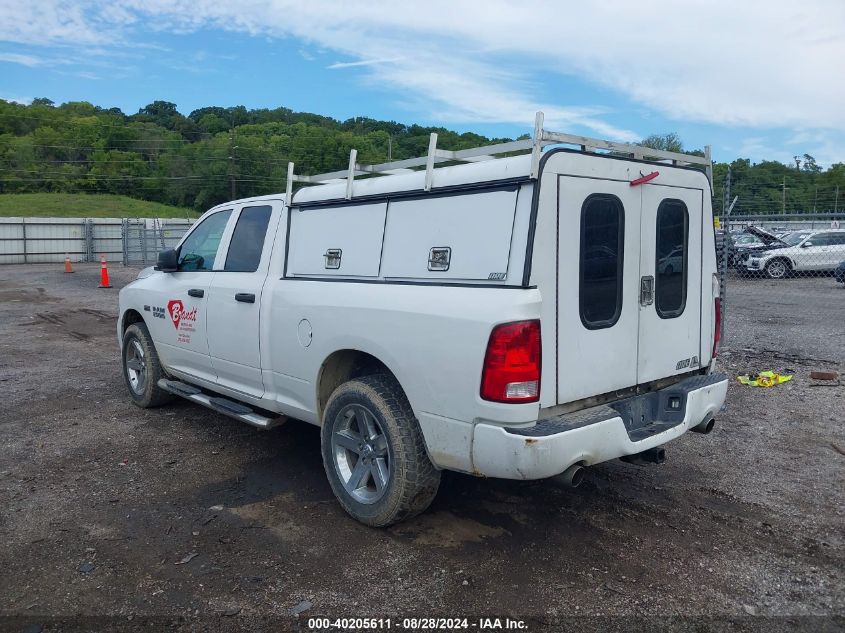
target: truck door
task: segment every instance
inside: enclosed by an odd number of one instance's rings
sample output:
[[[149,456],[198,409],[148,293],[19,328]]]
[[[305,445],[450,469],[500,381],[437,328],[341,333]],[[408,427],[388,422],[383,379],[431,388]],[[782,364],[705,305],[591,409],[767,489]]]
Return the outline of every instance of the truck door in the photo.
[[[647,184],[639,187],[642,194],[641,213],[640,277],[638,302],[640,311],[637,384],[643,383],[696,369],[700,366],[701,286],[702,190]]]
[[[232,209],[215,212],[207,216],[192,228],[179,247],[177,272],[159,275],[159,285],[150,295],[152,317],[146,320],[159,354],[167,367],[172,370],[211,381],[216,380],[211,364],[206,333],[208,312],[208,291],[215,273],[215,263],[232,214]]]
[[[636,385],[637,380],[637,355],[639,320],[639,290],[640,191],[623,182],[584,177],[558,176],[558,284],[557,295],[558,331],[558,370],[557,381],[558,403],[564,403]]]
[[[264,395],[260,353],[260,308],[262,291],[267,275],[273,240],[281,213],[282,205],[276,201],[259,204],[248,204],[237,210],[233,232],[221,264],[211,284],[208,299],[208,328],[211,362],[219,384],[255,397]]]

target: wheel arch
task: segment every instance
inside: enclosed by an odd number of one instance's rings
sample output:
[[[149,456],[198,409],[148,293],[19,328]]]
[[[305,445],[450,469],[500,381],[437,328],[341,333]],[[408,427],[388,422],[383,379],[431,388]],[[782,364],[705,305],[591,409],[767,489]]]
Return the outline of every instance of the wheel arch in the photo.
[[[142,315],[135,309],[130,308],[125,310],[121,316],[121,334],[124,334],[130,325],[140,322],[145,323]]]
[[[333,391],[342,384],[358,377],[380,373],[389,375],[394,379],[407,399],[408,395],[397,376],[386,363],[371,353],[356,349],[343,349],[332,352],[322,363],[318,373],[316,385],[316,405],[317,421],[321,424],[324,410]]]

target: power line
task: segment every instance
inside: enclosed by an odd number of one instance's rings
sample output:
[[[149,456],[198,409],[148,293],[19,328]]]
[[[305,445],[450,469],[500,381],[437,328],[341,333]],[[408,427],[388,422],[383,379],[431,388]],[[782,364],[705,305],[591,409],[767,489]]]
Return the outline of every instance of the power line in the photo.
[[[228,174],[212,175],[182,176],[150,176],[83,174],[72,174],[58,173],[56,174],[47,174],[42,178],[23,178],[19,177],[5,178],[0,178],[0,181],[5,182],[25,181],[28,182],[42,182],[66,180],[119,180],[123,181],[130,180],[222,180],[227,180]],[[269,177],[257,177],[253,178],[237,178],[238,182],[251,182],[282,181],[282,177],[275,178]]]
[[[153,164],[158,164],[166,162],[162,160],[155,160],[139,157],[137,159],[129,160],[94,159],[56,160],[43,160],[31,161],[41,164],[86,164],[90,163],[101,164],[140,164],[144,165]],[[174,155],[168,160],[177,160],[181,162],[202,162],[223,161],[228,160],[224,157],[216,158],[189,158],[178,155]],[[0,158],[0,160],[8,163],[15,162],[15,158]],[[252,162],[257,162],[258,159],[243,159]]]

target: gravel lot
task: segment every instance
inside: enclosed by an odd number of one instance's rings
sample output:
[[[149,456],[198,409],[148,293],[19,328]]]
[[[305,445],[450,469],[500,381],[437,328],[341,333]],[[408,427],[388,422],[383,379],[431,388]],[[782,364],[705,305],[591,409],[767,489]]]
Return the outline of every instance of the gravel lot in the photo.
[[[117,288],[131,280],[137,271],[113,268],[114,290],[97,290],[98,266],[78,266],[75,275],[63,275],[60,265],[0,266],[0,509],[0,629],[9,630],[138,628],[307,630],[308,616],[391,617],[419,616],[512,617],[527,619],[529,630],[554,629],[565,622],[582,630],[707,628],[841,630],[845,613],[845,386],[812,386],[811,369],[845,369],[845,291],[829,277],[784,281],[737,280],[729,287],[728,334],[723,362],[729,372],[770,369],[795,372],[795,380],[769,390],[730,385],[728,404],[711,435],[689,434],[667,446],[668,461],[663,466],[639,467],[617,461],[593,467],[581,488],[563,491],[544,482],[518,483],[447,474],[433,507],[421,517],[387,530],[367,529],[348,518],[334,501],[321,465],[318,428],[295,422],[265,433],[183,401],[152,411],[131,406],[120,374],[115,333]]]

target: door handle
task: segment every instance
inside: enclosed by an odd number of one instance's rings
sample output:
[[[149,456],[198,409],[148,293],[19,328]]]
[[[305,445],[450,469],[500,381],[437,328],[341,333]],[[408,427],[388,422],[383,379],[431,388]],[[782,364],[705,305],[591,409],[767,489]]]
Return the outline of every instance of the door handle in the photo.
[[[255,303],[255,294],[251,293],[235,293],[235,300],[239,302],[250,303]]]
[[[641,278],[640,301],[641,306],[647,306],[652,304],[654,300],[655,288],[654,283],[655,281],[653,276],[644,276]]]
[[[189,289],[188,291],[188,295],[192,297],[195,297],[200,298],[204,297],[204,290],[202,289]]]

